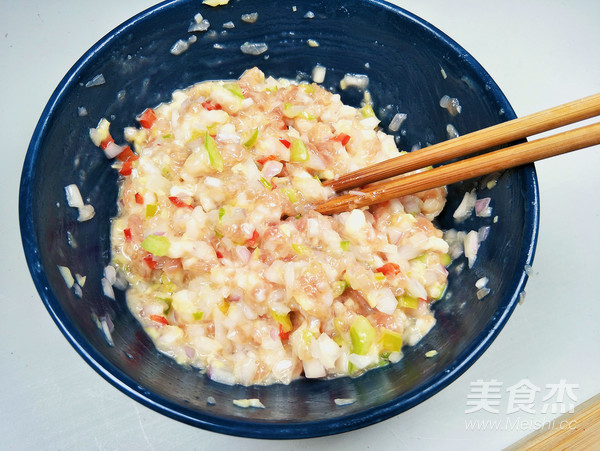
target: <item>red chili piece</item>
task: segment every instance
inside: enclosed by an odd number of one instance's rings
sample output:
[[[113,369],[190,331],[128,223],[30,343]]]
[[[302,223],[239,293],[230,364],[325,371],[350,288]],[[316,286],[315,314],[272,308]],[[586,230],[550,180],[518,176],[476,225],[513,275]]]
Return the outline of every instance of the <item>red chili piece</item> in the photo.
[[[252,237],[248,240],[246,244],[250,247],[255,247],[257,241],[259,237],[257,230],[254,230]]]
[[[167,319],[164,316],[160,315],[150,315],[149,317],[151,320],[163,325],[169,325],[169,323]]]
[[[281,340],[287,340],[289,337],[289,332],[284,332],[281,324],[279,324],[279,336]]]
[[[336,141],[340,142],[344,147],[347,144],[350,139],[350,136],[344,133],[341,133],[332,139],[335,141]]]
[[[400,271],[399,265],[398,265],[394,263],[388,262],[381,267],[376,269],[377,272],[381,272],[382,273],[386,276],[394,276],[401,272]]]
[[[156,120],[157,118],[155,112],[151,108],[147,108],[137,119],[140,124],[143,128],[150,129]]]
[[[147,254],[143,259],[143,260],[149,268],[153,270],[154,269],[156,268],[157,264],[153,259],[151,254]]]
[[[182,208],[188,208],[193,209],[194,207],[184,202],[179,198],[175,196],[171,196],[167,198],[171,201],[171,203],[177,207]]]
[[[206,101],[201,104],[203,107],[204,108],[209,111],[216,110],[221,110],[222,108],[223,107],[219,104],[211,101]]]
[[[260,164],[263,165],[268,161],[275,161],[279,159],[277,156],[273,155],[268,155],[270,156],[258,158],[256,161]]]

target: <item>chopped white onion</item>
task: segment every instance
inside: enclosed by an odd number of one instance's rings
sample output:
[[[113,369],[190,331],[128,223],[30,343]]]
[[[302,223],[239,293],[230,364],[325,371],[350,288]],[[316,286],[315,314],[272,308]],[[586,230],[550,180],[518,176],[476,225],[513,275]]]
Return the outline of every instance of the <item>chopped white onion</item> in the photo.
[[[66,198],[67,202],[70,207],[79,208],[83,207],[84,203],[78,187],[76,184],[71,184],[66,186],[65,185],[65,190]]]
[[[243,22],[250,23],[254,23],[256,22],[258,18],[258,13],[256,12],[252,12],[254,13],[245,14],[241,15],[241,19]]]
[[[350,405],[356,402],[356,398],[336,398],[335,400],[334,398],[334,403],[339,406],[343,406]]]
[[[206,400],[207,404],[210,405],[216,405],[216,401],[214,397],[210,396],[208,396]]]
[[[186,51],[189,47],[188,41],[180,39],[170,48],[170,53],[174,55],[179,55]]]
[[[355,87],[359,89],[366,89],[369,83],[369,79],[367,75],[361,74],[349,74],[349,73],[344,75],[344,76],[340,82],[340,87],[343,91],[349,87]]]
[[[447,124],[446,128],[447,134],[448,139],[451,139],[456,138],[460,136],[456,128],[451,124]]]
[[[209,372],[209,376],[211,380],[228,385],[235,385],[235,377],[231,372],[226,370],[222,368],[216,367],[215,365],[211,365]]]
[[[247,264],[251,257],[251,253],[249,249],[247,247],[239,245],[240,246],[236,246],[235,250],[237,255],[239,259],[244,265]]]
[[[107,317],[103,317],[99,319],[100,323],[100,327],[104,334],[105,338],[107,342],[110,346],[114,346],[114,343],[111,332],[110,327],[107,321],[108,315]]]
[[[388,127],[390,131],[394,132],[398,131],[401,125],[407,117],[407,113],[396,113],[389,125]]]
[[[235,399],[233,400],[233,404],[239,407],[246,408],[252,407],[257,408],[262,408],[264,409],[265,407],[261,402],[259,399],[255,398],[251,399]]]
[[[85,84],[86,89],[87,88],[101,85],[105,83],[106,82],[104,77],[103,74],[99,74],[95,76]]]
[[[311,19],[313,19],[315,16],[314,12],[310,11],[307,11],[304,16],[304,18]]]
[[[268,49],[267,43],[258,43],[246,42],[239,47],[242,53],[256,56],[266,52]]]
[[[490,196],[485,198],[479,199],[478,198],[475,204],[475,208],[476,216],[481,217],[490,217],[492,212],[492,210],[489,206],[491,200]]]
[[[87,277],[76,273],[75,276],[77,282],[82,288],[85,284],[86,280]]]
[[[114,266],[109,265],[104,268],[104,278],[106,278],[111,285],[115,285],[114,284],[116,280],[116,270]]]
[[[441,107],[446,109],[450,113],[451,117],[461,113],[462,108],[457,98],[452,98],[447,95],[445,95],[441,98],[439,103]]]
[[[210,24],[208,20],[204,19],[203,18],[200,22],[196,22],[191,24],[188,28],[188,32],[202,32],[207,30],[210,28]],[[172,50],[171,53],[173,53]]]
[[[464,250],[465,256],[468,260],[468,265],[470,269],[476,260],[479,246],[479,240],[477,231],[471,231],[465,236],[464,243]]]
[[[115,297],[113,288],[111,284],[108,279],[102,277],[101,282],[101,283],[104,295],[109,298],[115,301]]]
[[[489,234],[489,232],[491,228],[490,226],[483,226],[478,230],[479,240],[480,244],[481,242],[485,241]]]
[[[210,187],[219,188],[223,185],[222,180],[214,177],[208,176],[206,176],[204,180],[204,184]]]
[[[310,47],[318,47],[320,46],[319,42],[313,39],[309,39],[308,38],[307,43]]]
[[[482,277],[476,281],[475,286],[479,289],[486,287],[487,284],[489,280],[487,277]]]
[[[230,21],[223,23],[222,27],[226,29],[231,29],[235,28],[235,24],[231,21]]]
[[[104,150],[104,152],[107,158],[110,159],[114,158],[120,154],[125,148],[125,146],[118,145],[113,141],[114,142],[110,142]]]
[[[78,221],[80,222],[84,222],[89,220],[93,218],[95,214],[94,206],[87,204],[78,209],[79,214],[78,217]]]
[[[65,266],[57,265],[58,268],[60,273],[64,280],[68,288],[72,288],[74,284],[74,279],[69,268]]]
[[[482,299],[489,294],[491,290],[489,288],[485,287],[480,289],[479,289],[476,294],[477,298],[480,300]]]
[[[268,160],[264,165],[261,172],[263,177],[267,180],[269,180],[277,175],[281,172],[283,168],[283,164],[281,162],[273,160]]]
[[[455,211],[453,215],[454,219],[460,222],[468,217],[472,212],[475,206],[476,202],[476,195],[474,191],[469,192],[465,192],[465,193],[461,202]]]
[[[390,288],[384,288],[377,291],[375,295],[376,308],[381,312],[390,315],[394,312],[398,304],[398,302]]]
[[[326,370],[322,363],[318,359],[314,358],[312,359],[306,359],[302,361],[303,364],[304,374],[306,378],[321,378],[326,376]]]

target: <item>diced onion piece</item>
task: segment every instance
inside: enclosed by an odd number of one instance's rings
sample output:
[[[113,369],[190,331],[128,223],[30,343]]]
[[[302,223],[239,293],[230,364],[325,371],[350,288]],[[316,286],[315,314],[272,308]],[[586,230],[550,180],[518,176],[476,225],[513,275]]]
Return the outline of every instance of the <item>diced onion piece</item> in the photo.
[[[431,350],[427,352],[426,351],[425,355],[428,359],[429,358],[436,356],[438,354],[437,350]]]
[[[111,285],[115,285],[114,284],[116,280],[116,270],[114,266],[109,265],[104,268],[104,277],[108,280]]]
[[[302,362],[303,364],[304,374],[306,378],[321,378],[326,376],[326,370],[322,363],[317,359],[307,359]]]
[[[334,403],[338,406],[343,406],[350,405],[356,402],[356,398],[336,398],[335,400],[334,398]]]
[[[103,74],[99,74],[95,76],[85,84],[86,89],[87,88],[97,86],[99,86],[105,83],[105,78]]]
[[[234,375],[229,371],[223,368],[218,367],[215,365],[211,365],[209,372],[209,376],[211,380],[228,385],[234,385],[236,381]]]
[[[398,304],[398,302],[390,288],[385,288],[377,291],[376,298],[376,308],[383,313],[390,315],[395,311]]]
[[[252,12],[254,13],[243,14],[241,15],[241,19],[243,22],[250,23],[254,23],[256,22],[258,18],[258,13],[256,12]]]
[[[475,206],[476,202],[476,195],[474,191],[469,192],[465,192],[465,193],[461,202],[455,211],[453,216],[457,221],[461,221],[467,218],[472,212]]]
[[[180,39],[175,42],[175,44],[170,48],[170,53],[174,55],[179,55],[186,51],[189,47],[189,42],[188,44],[187,40]]]
[[[276,176],[281,172],[283,168],[283,164],[279,161],[269,160],[264,165],[261,172],[264,178],[268,180]]]
[[[480,300],[487,296],[490,292],[491,291],[489,288],[485,287],[480,289],[479,289],[476,294],[477,298]]]
[[[320,46],[319,42],[313,39],[309,39],[308,38],[307,43],[310,47],[318,47]]]
[[[107,138],[108,138],[110,134],[109,130],[110,122],[103,117],[99,122],[96,128],[89,128],[89,134],[90,138],[96,147],[100,147],[102,142]]]
[[[79,222],[84,222],[89,220],[93,218],[95,214],[95,211],[92,205],[86,204],[78,209],[79,212],[78,219]]]
[[[451,124],[447,124],[446,128],[447,134],[448,139],[451,139],[456,138],[460,136],[456,128]]]
[[[487,277],[482,277],[476,281],[475,286],[479,289],[486,287],[487,284],[489,280]]]
[[[205,19],[201,19],[200,22],[195,21],[195,22],[191,24],[188,28],[188,32],[202,32],[208,30],[210,27],[210,23],[209,21]]]
[[[369,83],[369,79],[367,75],[361,74],[351,74],[349,73],[344,76],[340,82],[340,87],[343,91],[349,87],[355,87],[359,89],[366,89]]]
[[[115,300],[114,290],[113,289],[112,285],[109,280],[104,277],[101,280],[101,285],[105,296],[113,300]]]
[[[398,131],[401,125],[407,117],[407,113],[396,113],[389,125],[388,127],[390,131],[394,132]]]
[[[326,73],[326,69],[323,65],[317,64],[313,69],[312,74],[312,78],[315,83],[323,83],[325,78]]]
[[[107,342],[110,346],[114,346],[114,342],[112,337],[110,325],[109,326],[108,320],[111,318],[107,316],[105,317],[100,318],[100,326],[99,326],[103,333]]]
[[[448,95],[445,95],[441,98],[439,103],[441,107],[446,109],[450,114],[452,116],[456,116],[454,115],[460,114],[462,109],[458,99],[449,97]]]
[[[265,43],[260,43],[246,42],[239,47],[242,53],[256,56],[266,52],[268,49],[268,45]]]
[[[464,243],[464,250],[465,256],[468,260],[468,265],[470,269],[476,260],[479,246],[478,231],[471,231],[465,236]]]
[[[104,150],[105,155],[108,159],[112,159],[119,155],[124,150],[126,146],[118,145],[114,142],[110,142]]]
[[[77,185],[75,184],[71,184],[66,186],[65,187],[65,191],[67,202],[70,207],[79,208],[83,207],[84,203],[81,195]]]
[[[304,16],[304,18],[311,19],[315,17],[315,16],[314,12],[310,11],[307,11]]]
[[[481,217],[490,217],[492,213],[492,209],[489,206],[491,200],[490,196],[485,198],[479,199],[478,198],[475,204],[475,210],[476,216]]]
[[[235,399],[233,400],[233,404],[239,407],[246,408],[252,407],[257,408],[262,408],[264,409],[265,407],[258,398],[254,398],[250,399]]]
[[[212,7],[220,6],[225,5],[229,3],[229,0],[203,0],[203,2],[202,3]]]
[[[58,268],[60,273],[64,280],[68,288],[72,288],[74,284],[74,279],[69,268],[65,266],[57,265]]]

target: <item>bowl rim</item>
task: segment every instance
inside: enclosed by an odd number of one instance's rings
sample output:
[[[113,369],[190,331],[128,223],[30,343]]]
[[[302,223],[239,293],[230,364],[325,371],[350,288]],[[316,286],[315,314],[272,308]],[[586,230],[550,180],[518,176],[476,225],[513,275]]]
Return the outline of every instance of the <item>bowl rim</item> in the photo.
[[[66,339],[77,352],[96,372],[126,395],[157,412],[184,423],[211,431],[241,437],[271,439],[288,439],[318,437],[346,432],[368,426],[387,419],[411,408],[429,398],[454,381],[477,360],[495,339],[516,307],[528,278],[526,267],[532,264],[536,248],[539,228],[539,192],[535,166],[531,164],[523,167],[524,196],[532,201],[530,214],[526,216],[524,229],[528,246],[521,249],[519,259],[523,268],[510,299],[505,305],[497,310],[482,332],[452,363],[450,368],[436,375],[423,386],[413,390],[385,404],[359,412],[330,419],[302,423],[241,421],[229,419],[184,407],[145,389],[111,363],[84,341],[82,336],[59,306],[58,300],[51,290],[42,266],[35,236],[32,201],[34,194],[31,183],[35,173],[35,163],[50,125],[50,119],[59,105],[63,96],[77,81],[77,76],[94,57],[111,42],[139,22],[150,18],[187,0],[167,0],[142,11],[111,30],[82,55],[61,80],[48,101],[34,130],[23,165],[19,193],[19,219],[22,243],[28,267],[38,293],[50,315]],[[451,38],[431,24],[405,9],[382,0],[357,0],[361,3],[374,5],[386,9],[392,14],[399,15],[428,31],[434,39],[443,42],[463,58],[479,77],[490,86],[489,92],[504,109],[506,120],[516,117],[515,112],[498,86],[481,65],[463,48]]]

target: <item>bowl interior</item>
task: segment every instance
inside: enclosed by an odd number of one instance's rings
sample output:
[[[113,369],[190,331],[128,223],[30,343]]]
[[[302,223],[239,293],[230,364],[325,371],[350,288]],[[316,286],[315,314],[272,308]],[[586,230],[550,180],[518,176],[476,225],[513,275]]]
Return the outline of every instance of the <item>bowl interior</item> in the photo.
[[[122,128],[135,124],[135,116],[145,108],[169,100],[172,91],[208,79],[238,78],[246,68],[257,66],[269,76],[308,79],[317,62],[328,69],[324,85],[341,94],[343,101],[358,107],[363,93],[352,88],[341,92],[338,82],[347,73],[367,74],[375,108],[385,127],[397,111],[409,114],[396,136],[399,149],[408,150],[445,140],[449,122],[462,134],[515,117],[510,105],[488,74],[458,45],[430,25],[404,11],[383,2],[352,0],[341,3],[315,0],[297,2],[243,1],[216,8],[185,0],[164,3],[145,12],[111,32],[76,63],[53,94],[34,133],[25,162],[21,181],[20,214],[23,244],[33,280],[50,314],[77,351],[105,378],[138,401],[179,420],[219,432],[250,437],[290,438],[326,435],[354,429],[388,418],[431,396],[460,375],[487,347],[512,312],[526,279],[524,266],[531,263],[538,226],[537,183],[533,165],[498,175],[495,189],[481,189],[481,179],[449,186],[448,206],[438,220],[439,227],[471,230],[491,226],[474,268],[457,273],[452,268],[447,294],[435,306],[437,326],[397,364],[372,371],[356,379],[298,380],[288,386],[250,387],[222,385],[159,354],[126,307],[123,293],[117,292],[116,302],[103,296],[100,284],[103,267],[110,262],[109,219],[116,214],[117,174],[87,135],[103,116],[112,121],[111,131],[117,142],[123,142]],[[456,225],[452,214],[465,192],[478,186],[478,197],[491,197],[492,218],[475,218]],[[66,206],[64,186],[75,182],[97,213],[91,221],[78,223],[76,210]],[[177,40],[188,37],[187,27],[200,11],[216,33],[199,33],[197,42],[178,57],[168,51]],[[81,299],[66,287],[56,265],[68,266],[72,272],[87,276]],[[247,41],[268,43],[268,52],[258,56],[242,54],[239,46]],[[438,104],[444,94],[458,98],[463,112],[453,117]],[[114,325],[112,346],[108,344],[95,319],[109,316]],[[233,406],[232,399],[260,398],[266,409],[243,409]],[[482,302],[476,299],[475,280],[487,275],[491,292]],[[258,20],[254,25],[240,21],[241,14],[258,12]],[[89,88],[84,85],[100,73],[106,83]],[[335,406],[335,398],[355,398],[356,402],[347,406]],[[232,20],[236,28],[226,31],[220,25]],[[435,358],[425,358],[424,353],[432,349],[439,351]],[[308,46],[307,39],[317,40],[319,47]],[[87,110],[85,117],[78,114],[79,106]],[[213,397],[217,404],[207,405],[207,397]],[[315,18],[303,17],[310,10]],[[452,267],[465,262],[459,258]]]

